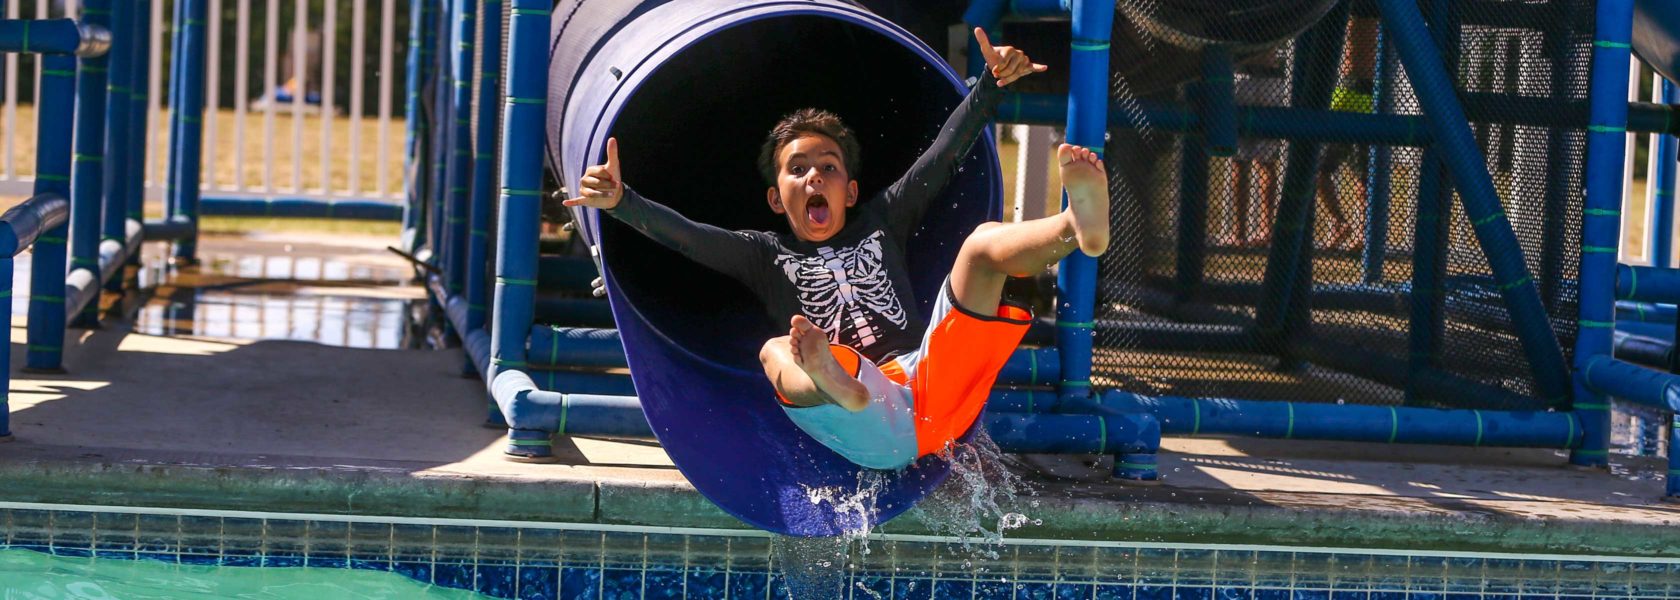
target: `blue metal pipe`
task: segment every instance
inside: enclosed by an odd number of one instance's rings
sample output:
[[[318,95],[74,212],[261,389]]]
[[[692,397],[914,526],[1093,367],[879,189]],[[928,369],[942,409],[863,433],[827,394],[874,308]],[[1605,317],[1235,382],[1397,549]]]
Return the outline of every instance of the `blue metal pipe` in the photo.
[[[1202,123],[1203,145],[1208,156],[1231,158],[1236,153],[1238,133],[1232,58],[1230,50],[1222,46],[1210,46],[1203,51],[1201,65],[1202,78],[1199,85],[1192,86],[1201,101],[1194,104],[1200,108],[1199,116]]]
[[[1010,16],[1017,18],[1031,19],[1054,18],[1067,18],[1072,9],[1071,0],[1009,0],[1007,8]],[[971,2],[971,6],[979,2]]]
[[[997,379],[998,385],[1020,385],[1035,386],[1054,385],[1061,380],[1060,373],[1061,362],[1058,350],[1054,347],[1038,348],[1023,348],[1016,349],[1000,370]]]
[[[962,18],[969,28],[977,27],[982,28],[994,43],[1001,43],[999,25],[1012,0],[970,0]],[[977,41],[970,32],[967,36],[967,63],[965,73],[966,77],[980,77],[985,67],[984,59],[978,49]]]
[[[180,164],[176,159],[183,134],[181,120],[174,117],[175,109],[184,103],[181,71],[185,61],[183,48],[184,40],[186,1],[174,1],[171,6],[171,12],[166,31],[170,45],[167,55],[168,65],[167,81],[169,86],[164,92],[164,100],[172,110],[168,125],[166,156],[168,160],[165,165],[163,215],[166,220],[173,219],[177,210],[173,192],[180,187]]]
[[[1069,143],[1091,149],[1100,157],[1105,154],[1109,79],[1110,75],[1108,60],[1111,30],[1115,11],[1113,3],[1094,0],[1072,0],[1072,28],[1065,132]],[[1060,261],[1057,279],[1057,343],[1062,359],[1060,392],[1074,396],[1090,396],[1093,333],[1091,328],[1095,313],[1097,264],[1095,259],[1080,252],[1074,252]],[[1067,207],[1067,199],[1064,191],[1062,206]]]
[[[1387,250],[1391,193],[1392,147],[1373,143],[1369,148],[1370,157],[1368,170],[1365,174],[1367,195],[1364,243],[1361,257],[1362,280],[1370,284],[1382,280]],[[1375,91],[1374,105],[1377,114],[1392,114],[1394,110],[1394,67],[1384,29],[1379,26],[1375,47],[1374,67]]]
[[[1447,296],[1446,259],[1450,240],[1451,196],[1443,187],[1443,167],[1439,154],[1433,150],[1423,152],[1418,186],[1411,287],[1411,305],[1408,330],[1409,368],[1411,373],[1418,374],[1438,368],[1445,330],[1445,300]],[[1424,399],[1420,389],[1409,380],[1405,387],[1407,405],[1422,404]]]
[[[1181,140],[1177,231],[1177,250],[1175,258],[1175,294],[1180,298],[1192,297],[1203,282],[1206,261],[1208,204],[1208,180],[1210,157],[1201,144],[1194,143],[1188,138]]]
[[[404,159],[405,200],[402,215],[402,249],[412,254],[418,250],[425,221],[422,199],[426,197],[424,169],[428,135],[420,98],[425,89],[424,79],[429,76],[426,67],[428,22],[432,11],[427,0],[409,0],[409,28],[406,48],[410,49],[405,58],[405,106],[406,141]]]
[[[0,53],[13,53],[57,55],[74,55],[83,44],[82,30],[73,19],[0,19]]]
[[[1617,301],[1615,305],[1616,309],[1615,318],[1619,326],[1622,322],[1629,321],[1645,323],[1674,324],[1676,320],[1676,315],[1680,313],[1675,304],[1665,304],[1629,301]]]
[[[150,149],[148,130],[148,116],[150,112],[150,92],[148,84],[150,72],[149,60],[142,58],[150,56],[151,40],[151,20],[143,16],[151,14],[152,3],[159,0],[137,0],[133,22],[135,33],[132,67],[134,71],[129,96],[130,104],[128,126],[130,130],[127,139],[133,167],[127,174],[129,178],[126,182],[127,189],[124,197],[126,218],[121,231],[126,232],[129,227],[127,221],[139,222],[144,220],[145,184],[144,168]],[[137,266],[139,253],[132,252],[128,264]]]
[[[125,193],[129,189],[130,173],[140,171],[134,166],[134,157],[124,150],[131,147],[129,140],[131,129],[129,122],[132,104],[129,100],[130,87],[133,80],[133,61],[136,29],[133,16],[136,2],[119,1],[111,4],[112,45],[107,57],[107,98],[105,115],[103,176],[100,233],[101,241],[124,239],[126,206]],[[121,280],[106,280],[107,290],[121,292]]]
[[[528,363],[532,365],[543,365],[588,368],[622,368],[627,366],[622,343],[617,330],[543,325],[536,325],[530,329]]]
[[[1671,340],[1666,340],[1629,333],[1618,329],[1613,334],[1614,357],[1623,360],[1646,367],[1657,369],[1668,369],[1673,345]]]
[[[69,214],[69,202],[61,193],[48,193],[34,196],[0,214],[0,257],[14,257],[37,242],[39,238],[66,222]],[[9,289],[11,280],[0,280]]]
[[[70,269],[98,270],[99,223],[103,189],[103,174],[107,86],[108,58],[103,54],[99,56],[82,58],[78,72],[72,175],[69,242],[70,246]],[[111,0],[84,0],[81,8],[82,24],[109,30]],[[97,326],[97,304],[87,303],[85,308],[69,307],[76,310],[72,325],[80,327]]]
[[[476,0],[452,0],[454,18],[451,37],[452,74],[450,155],[446,172],[447,200],[445,208],[444,258],[440,265],[443,269],[446,288],[452,295],[464,292],[467,266],[468,205],[473,181],[472,161],[473,141],[470,117],[473,105],[471,90],[475,69],[472,63],[476,14]]]
[[[1669,304],[1680,302],[1680,269],[1615,264],[1614,299]]]
[[[511,0],[508,39],[509,48],[500,156],[500,209],[497,222],[495,290],[491,315],[492,362],[489,377],[492,394],[510,428],[510,443],[505,452],[513,457],[538,458],[552,456],[552,445],[521,443],[522,429],[545,430],[527,421],[526,413],[545,411],[544,405],[563,406],[555,396],[541,391],[521,369],[527,361],[526,345],[534,320],[540,214],[548,76],[547,53],[550,3],[546,0]]]
[[[470,330],[482,329],[487,322],[489,253],[489,233],[495,199],[496,149],[500,107],[496,106],[501,55],[502,0],[481,0],[479,20],[483,33],[480,37],[479,94],[476,105],[478,127],[473,160],[472,183],[465,252],[465,296],[468,306],[466,325]]]
[[[1023,453],[1110,454],[1116,455],[1113,475],[1118,478],[1137,481],[1151,481],[1159,479],[1155,461],[1163,426],[1153,416],[1136,411],[1101,411],[1096,414],[1081,415],[1065,414],[1025,414],[987,411],[982,417],[990,437],[1004,452]]]
[[[181,6],[181,28],[177,30],[181,52],[177,58],[181,80],[177,89],[182,103],[171,110],[171,118],[180,137],[169,162],[176,171],[176,180],[171,181],[168,204],[173,207],[172,216],[180,216],[196,224],[199,215],[204,113],[206,92],[208,0],[177,0]],[[177,262],[196,263],[196,236],[175,241],[174,256]]]
[[[541,390],[573,394],[591,394],[632,396],[636,395],[634,384],[629,375],[553,369],[533,369],[527,373],[539,386]]]
[[[1655,169],[1649,178],[1648,185],[1653,186],[1654,192],[1651,196],[1654,202],[1650,210],[1651,220],[1647,226],[1653,241],[1652,250],[1652,265],[1659,267],[1675,266],[1673,260],[1674,199],[1677,162],[1680,158],[1680,143],[1672,134],[1657,134]],[[1677,90],[1673,82],[1663,79],[1660,86],[1658,103],[1671,104],[1677,100]]]
[[[55,225],[41,234],[32,246],[31,283],[29,298],[26,368],[33,371],[54,372],[61,370],[63,341],[66,322],[64,290],[68,228],[60,218]],[[70,194],[70,179],[73,153],[70,133],[73,129],[77,58],[66,55],[43,56],[40,81],[41,103],[38,109],[36,172],[33,192],[35,196],[50,195],[66,199]]]
[[[7,307],[10,308],[14,273],[14,259],[12,255],[0,255],[0,281],[5,294]],[[9,394],[0,394],[0,441],[8,441],[13,438],[9,426],[10,421],[9,412]],[[8,368],[0,370],[0,383],[9,391],[11,378],[9,365],[11,364],[11,343],[0,345],[0,360],[4,360]],[[0,8],[3,8],[3,1],[0,1]]]
[[[184,216],[178,215],[172,218],[142,223],[144,240],[153,241],[175,241],[194,238],[197,234],[197,224]]]
[[[1664,500],[1671,503],[1680,502],[1680,450],[1676,449],[1676,440],[1680,440],[1680,411],[1670,415],[1671,421],[1668,452],[1668,472],[1665,478],[1666,484],[1666,494]]]
[[[100,282],[113,279],[130,258],[137,254],[141,246],[143,231],[141,224],[132,220],[127,220],[127,241],[103,240],[99,243],[97,253],[97,265],[94,269],[82,268],[72,268],[66,278],[66,296],[68,303],[67,310],[72,315],[91,308],[96,311],[98,303],[94,301],[100,295]]]
[[[600,276],[599,272],[593,261],[586,257],[570,256],[541,256],[538,265],[538,274],[539,288],[547,290],[587,291],[591,290],[591,281]]]
[[[1263,291],[1256,308],[1256,324],[1263,344],[1282,351],[1280,358],[1286,366],[1294,360],[1286,353],[1291,339],[1305,332],[1311,315],[1297,298],[1306,296],[1298,291],[1310,286],[1310,270],[1316,182],[1320,161],[1320,147],[1313,143],[1293,143],[1288,146],[1279,203],[1273,227],[1273,242],[1269,251],[1263,278]],[[1345,4],[1334,9],[1322,20],[1299,37],[1293,59],[1291,89],[1297,106],[1328,111],[1332,93],[1329,78],[1310,75],[1332,72],[1340,55],[1348,8]]]
[[[537,296],[533,312],[534,320],[570,326],[581,327],[611,328],[616,325],[608,302],[604,300],[545,296]]]
[[[1597,355],[1586,361],[1579,376],[1584,385],[1596,393],[1667,411],[1680,411],[1680,376],[1643,367],[1604,355]]]
[[[1569,412],[1458,410],[1407,407],[1172,397],[1152,397],[1112,390],[1103,395],[1102,406],[1114,409],[1143,411],[1157,416],[1166,435],[1221,435],[1270,438],[1391,443],[1510,447],[1575,448],[1581,441],[1581,431],[1575,416]]]
[[[278,218],[321,218],[341,220],[397,221],[404,217],[404,205],[375,200],[352,200],[348,199],[326,200],[307,198],[270,197],[266,198],[205,196],[200,198],[198,208],[199,214],[205,216],[269,217]]]
[[[1635,321],[1617,322],[1614,331],[1669,341],[1673,340],[1674,324],[1652,323],[1644,323]]]
[[[1571,395],[1567,366],[1534,281],[1527,269],[1522,250],[1505,215],[1484,159],[1469,129],[1467,119],[1456,97],[1451,74],[1445,71],[1440,52],[1432,40],[1415,0],[1379,0],[1379,5],[1389,27],[1399,55],[1416,92],[1434,140],[1460,194],[1466,213],[1504,296],[1539,393],[1551,400],[1561,400]],[[1621,100],[1622,122],[1625,131],[1626,102]]]
[[[1295,107],[1238,106],[1234,111],[1239,137],[1288,139],[1298,141],[1382,144],[1400,146],[1423,146],[1429,144],[1429,135],[1420,117],[1407,115],[1354,113]],[[1110,105],[1108,125],[1112,129],[1135,129],[1139,123],[1147,123],[1152,130],[1183,134],[1202,132],[1204,125],[1198,111],[1157,101],[1140,100],[1135,107],[1144,116],[1134,122],[1120,106]],[[997,113],[999,122],[1044,125],[1061,125],[1065,122],[1066,100],[1053,94],[1009,93],[1001,102]]]

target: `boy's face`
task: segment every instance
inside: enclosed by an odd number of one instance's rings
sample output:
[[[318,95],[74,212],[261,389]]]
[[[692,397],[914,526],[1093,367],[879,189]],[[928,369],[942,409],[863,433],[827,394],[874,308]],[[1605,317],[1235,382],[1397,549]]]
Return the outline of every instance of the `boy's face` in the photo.
[[[858,187],[847,172],[839,145],[829,137],[817,134],[808,134],[797,138],[780,149],[776,158],[778,167],[775,187],[767,189],[767,200],[772,210],[787,217],[791,230],[797,238],[810,242],[822,242],[836,235],[845,225],[846,209],[856,204]]]

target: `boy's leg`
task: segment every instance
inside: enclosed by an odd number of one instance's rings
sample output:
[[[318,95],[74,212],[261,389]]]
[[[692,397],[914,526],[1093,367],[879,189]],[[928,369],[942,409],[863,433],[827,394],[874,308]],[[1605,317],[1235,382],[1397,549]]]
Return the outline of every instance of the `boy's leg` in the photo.
[[[815,406],[832,403],[852,411],[862,410],[869,403],[869,393],[865,386],[844,369],[830,351],[826,334],[804,317],[796,314],[791,320],[790,335],[771,339],[761,349],[760,357],[766,376],[781,396],[794,406]]]
[[[983,224],[965,240],[951,274],[952,291],[959,306],[980,314],[995,314],[1000,302],[1004,283],[1010,276],[1027,276],[1041,271],[1077,249],[1093,257],[1102,254],[1109,244],[1108,199],[1107,178],[1101,160],[1087,149],[1064,144],[1058,149],[1061,177],[1069,199],[1069,207],[1057,215],[1025,222]]]

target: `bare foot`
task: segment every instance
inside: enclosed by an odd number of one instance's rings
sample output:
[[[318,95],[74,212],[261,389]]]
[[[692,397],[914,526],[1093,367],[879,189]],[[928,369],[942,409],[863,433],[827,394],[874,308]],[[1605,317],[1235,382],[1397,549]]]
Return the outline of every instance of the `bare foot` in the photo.
[[[1058,150],[1061,179],[1067,192],[1076,237],[1081,251],[1090,256],[1100,256],[1109,245],[1109,201],[1106,172],[1100,158],[1088,149],[1063,143]]]
[[[801,368],[828,400],[850,411],[856,412],[864,409],[870,401],[868,390],[860,381],[848,374],[831,353],[827,335],[802,315],[794,315],[790,322],[791,347],[795,364]]]

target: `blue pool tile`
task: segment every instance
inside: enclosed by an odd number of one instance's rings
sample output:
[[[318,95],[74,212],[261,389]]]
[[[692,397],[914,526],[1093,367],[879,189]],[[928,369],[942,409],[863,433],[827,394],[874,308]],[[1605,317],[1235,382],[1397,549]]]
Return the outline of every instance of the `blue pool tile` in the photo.
[[[1134,596],[1134,591],[1133,586],[1127,585],[1099,585],[1095,591],[1094,598],[1097,600],[1131,600]]]
[[[311,555],[305,558],[305,565],[314,568],[328,568],[343,569],[349,566],[348,558],[341,555],[318,556]]]
[[[255,555],[241,555],[237,556],[223,556],[220,565],[230,567],[258,567],[262,566],[262,557]]]
[[[1136,600],[1173,600],[1173,590],[1170,586],[1147,583],[1143,583],[1135,587]]]
[[[864,573],[851,578],[850,588],[852,596],[866,598],[891,598],[892,588],[892,582],[890,578],[868,573]]]
[[[393,572],[403,575],[418,582],[429,584],[432,580],[432,565],[428,562],[420,562],[398,561],[393,563],[392,568]]]
[[[721,570],[705,567],[691,567],[685,574],[685,581],[687,588],[687,595],[691,598],[723,598],[727,589],[725,573]]]
[[[177,554],[165,552],[143,552],[136,552],[136,559],[168,563],[177,563],[179,559]]]
[[[1438,592],[1432,592],[1425,591],[1421,592],[1413,592],[1408,594],[1408,600],[1441,600],[1442,594]]]
[[[468,563],[448,561],[437,561],[433,567],[433,584],[453,588],[470,590],[474,589],[474,565]]]
[[[517,567],[505,565],[489,565],[481,564],[477,566],[476,591],[483,594],[498,598],[513,598],[517,588]]]
[[[268,554],[263,557],[263,567],[285,568],[300,567],[305,566],[305,560],[303,556],[296,554],[287,552]]]
[[[932,585],[932,600],[969,600],[974,597],[974,588],[972,582],[964,580],[939,580]]]
[[[788,598],[793,597],[789,589],[787,578],[781,573],[777,572],[773,572],[768,575],[767,584],[768,588],[767,593],[767,598]],[[643,600],[648,597],[653,596],[645,596]]]
[[[1088,583],[1073,583],[1063,582],[1055,584],[1054,593],[1055,600],[1088,600],[1094,597],[1095,593],[1095,585]]]
[[[1375,591],[1371,593],[1370,600],[1406,600],[1406,593],[1399,591]]]
[[[1212,600],[1213,594],[1213,588],[1202,586],[1174,586],[1172,596],[1173,600]]]
[[[215,555],[195,554],[180,554],[180,564],[207,566],[214,566],[220,564],[220,557]]]
[[[1292,590],[1292,600],[1329,600],[1329,592],[1325,590],[1298,590]]]
[[[1331,600],[1369,600],[1370,592],[1363,590],[1336,590],[1331,593]]]
[[[559,573],[558,567],[550,565],[521,565],[518,569],[518,583],[517,598],[524,600],[548,600],[554,598],[558,595]]]
[[[1254,596],[1254,600],[1289,600],[1291,596],[1290,591],[1286,589],[1270,588],[1256,588],[1253,592]]]
[[[621,569],[605,569],[602,576],[603,598],[640,598],[642,590],[642,575],[639,570]]]
[[[367,557],[352,557],[349,562],[350,568],[361,570],[382,571],[387,571],[391,570],[391,561],[383,557],[379,558]]]
[[[601,573],[598,569],[581,567],[563,567],[560,576],[561,589],[560,598],[567,600],[575,600],[596,599],[600,597],[601,585]]]
[[[125,560],[131,560],[135,558],[136,554],[133,550],[109,550],[101,549],[93,551],[93,555],[98,558]]]
[[[1254,592],[1253,588],[1243,587],[1234,587],[1227,586],[1216,588],[1214,596],[1216,600],[1253,600]]]
[[[924,578],[912,577],[899,577],[894,582],[892,599],[897,600],[931,600],[933,591],[933,580]]]
[[[986,581],[979,581],[975,583],[974,592],[974,597],[987,599],[998,598],[1013,598],[1014,583],[994,580]]]
[[[92,550],[86,547],[73,547],[53,546],[52,551],[53,555],[68,557],[92,557]]]
[[[1021,582],[1016,585],[1014,597],[1017,600],[1054,600],[1054,584],[1045,582]]]
[[[730,574],[728,584],[728,598],[762,598],[767,596],[768,578],[766,573],[738,572]]]
[[[648,599],[679,599],[684,598],[684,585],[686,574],[678,567],[650,567],[643,574],[645,594],[641,597]]]

